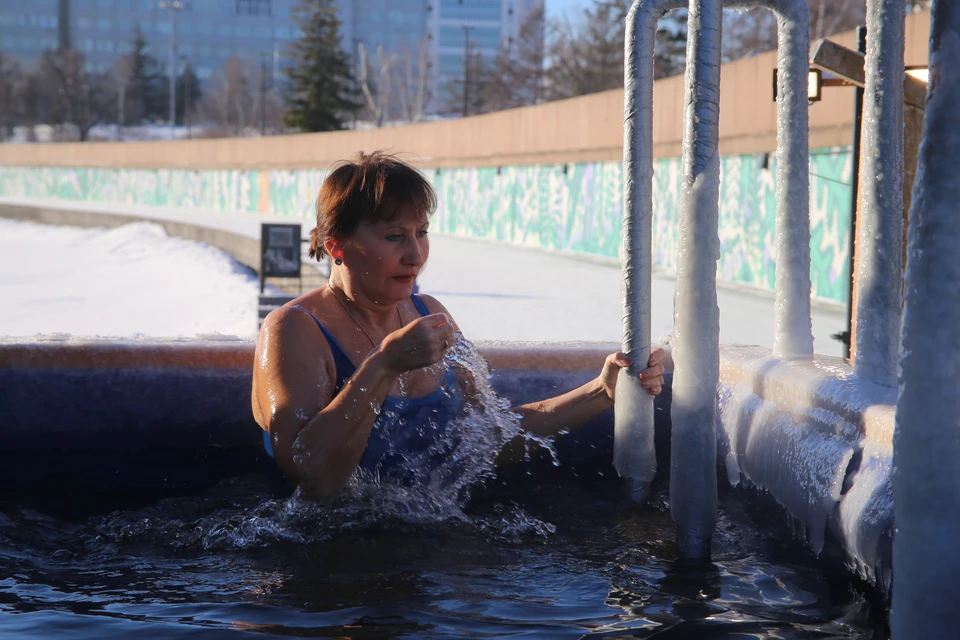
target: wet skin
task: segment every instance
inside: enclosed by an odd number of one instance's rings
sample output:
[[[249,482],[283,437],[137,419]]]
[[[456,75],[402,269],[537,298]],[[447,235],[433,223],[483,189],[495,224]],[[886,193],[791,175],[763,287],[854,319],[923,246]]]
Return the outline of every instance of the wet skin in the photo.
[[[343,488],[358,465],[386,395],[426,396],[437,388],[438,365],[460,329],[443,305],[431,296],[419,295],[431,313],[421,318],[410,300],[413,286],[429,255],[428,217],[412,214],[391,220],[363,223],[352,236],[325,241],[325,250],[335,262],[328,285],[300,297],[266,317],[257,340],[252,391],[252,410],[259,425],[270,433],[276,460],[283,473],[313,497],[325,497]],[[563,395],[512,409],[522,416],[522,428],[540,437],[579,427],[613,405],[618,372],[632,363],[624,353],[609,354],[597,379]],[[358,369],[335,397],[336,373],[332,351],[312,318],[295,304],[310,310],[331,332]],[[661,393],[664,351],[654,349],[647,368],[640,374],[641,384],[654,395]],[[508,446],[498,460],[506,464],[513,456]]]

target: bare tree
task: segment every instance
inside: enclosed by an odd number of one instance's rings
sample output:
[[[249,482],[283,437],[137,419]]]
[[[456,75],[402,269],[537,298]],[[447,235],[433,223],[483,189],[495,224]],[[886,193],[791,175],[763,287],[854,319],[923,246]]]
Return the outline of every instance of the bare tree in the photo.
[[[552,99],[561,99],[616,88],[623,87],[624,51],[624,29],[626,14],[631,4],[630,0],[596,0],[592,8],[586,9],[584,16],[578,23],[565,19],[551,23],[549,30],[549,51],[550,65],[546,72],[548,96]]]
[[[384,117],[390,103],[390,86],[391,68],[397,58],[397,54],[385,55],[383,45],[377,45],[376,57],[377,61],[376,77],[372,88],[368,72],[374,63],[368,59],[365,48],[362,42],[358,44],[359,59],[358,66],[358,77],[361,88],[366,101],[367,108],[378,126],[382,126]]]
[[[430,98],[429,91],[431,78],[429,41],[424,37],[414,50],[406,42],[400,46],[398,77],[396,84],[397,101],[400,111],[400,117],[407,122],[417,122],[421,120],[424,114],[425,107]]]
[[[491,111],[522,106],[538,103],[542,99],[544,78],[544,11],[541,5],[529,13],[520,27],[517,40],[508,42],[494,61],[486,96],[486,108]]]
[[[109,83],[103,74],[96,74],[86,71],[83,54],[73,49],[61,49],[56,51],[47,51],[44,55],[41,70],[48,76],[49,84],[55,87],[56,95],[53,112],[54,117],[53,122],[61,125],[68,124],[76,126],[80,141],[85,141],[91,128],[106,119],[112,100]]]
[[[723,36],[723,58],[726,62],[777,48],[777,20],[773,13],[764,9],[755,8],[741,13],[727,12],[724,17]],[[852,29],[859,25],[865,24],[865,0],[810,0],[810,33],[814,40]]]
[[[223,127],[233,135],[239,135],[247,127],[255,122],[256,113],[253,109],[253,101],[248,73],[239,57],[233,56],[226,61],[222,69],[216,73],[204,95],[199,108],[203,115]]]
[[[252,97],[252,116],[257,122],[262,134],[282,132],[283,128],[283,121],[284,107],[282,99],[269,79],[271,75],[263,62],[255,69]]]
[[[133,81],[133,62],[129,55],[122,55],[115,60],[108,73],[111,84],[117,100],[117,116],[116,120],[119,130],[120,139],[123,140],[123,128],[125,125],[126,105],[128,90]]]

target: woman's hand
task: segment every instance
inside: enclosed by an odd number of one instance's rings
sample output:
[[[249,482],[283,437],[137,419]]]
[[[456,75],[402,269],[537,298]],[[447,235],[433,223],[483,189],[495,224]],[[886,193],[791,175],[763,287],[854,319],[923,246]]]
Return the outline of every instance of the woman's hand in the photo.
[[[441,360],[448,347],[455,342],[454,327],[445,313],[436,313],[418,318],[404,327],[391,333],[384,339],[379,348],[386,368],[398,374],[433,365]]]
[[[629,367],[632,363],[631,359],[621,352],[617,352],[607,357],[599,378],[601,385],[611,401],[615,401],[615,392],[618,376],[622,368]],[[655,396],[662,392],[664,366],[660,363],[665,355],[664,349],[657,348],[651,351],[647,368],[639,374],[642,386]]]

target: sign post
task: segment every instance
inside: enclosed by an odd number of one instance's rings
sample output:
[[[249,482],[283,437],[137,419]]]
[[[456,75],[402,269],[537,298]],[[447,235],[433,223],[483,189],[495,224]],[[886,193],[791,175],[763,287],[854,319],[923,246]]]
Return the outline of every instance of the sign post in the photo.
[[[263,223],[261,227],[261,247],[259,317],[260,324],[271,311],[284,305],[295,297],[291,295],[264,295],[265,280],[269,277],[297,278],[301,280],[301,292],[302,290],[301,265],[301,224],[273,224]]]

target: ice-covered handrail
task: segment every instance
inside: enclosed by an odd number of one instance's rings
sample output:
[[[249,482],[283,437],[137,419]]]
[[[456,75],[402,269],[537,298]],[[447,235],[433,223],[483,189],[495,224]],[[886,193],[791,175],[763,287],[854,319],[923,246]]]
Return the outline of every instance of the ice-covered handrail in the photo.
[[[654,47],[657,24],[667,12],[686,6],[686,0],[638,0],[631,8],[626,19],[625,42],[625,90],[623,187],[624,201],[622,230],[623,349],[633,360],[629,376],[619,375],[616,395],[614,453],[615,468],[625,480],[633,498],[638,501],[645,499],[656,471],[653,398],[642,388],[636,375],[649,359],[651,338],[650,319],[652,254],[651,250],[653,191],[653,119]]]
[[[677,554],[682,559],[709,559],[717,507],[716,438],[717,388],[719,381],[719,312],[716,287],[717,262],[720,256],[720,243],[718,234],[720,162],[718,149],[722,16],[722,0],[691,0],[689,7],[685,86],[679,238],[673,345],[674,374],[672,385],[670,511],[677,528]]]
[[[858,194],[856,344],[854,371],[858,376],[879,384],[896,387],[902,305],[903,198],[902,191],[903,161],[903,113],[905,5],[901,0],[867,0],[867,44],[859,190]]]
[[[782,359],[808,359],[813,357],[813,344],[811,310],[809,194],[809,129],[807,91],[810,41],[809,28],[809,10],[806,0],[744,0],[730,5],[741,7],[764,7],[774,11],[778,18],[778,63],[777,140],[775,267],[776,280],[773,354]]]
[[[742,0],[723,3],[727,6],[763,6],[777,12],[780,36],[779,56],[778,149],[777,272],[776,327],[775,350],[778,355],[789,358],[808,357],[812,354],[809,265],[808,122],[806,95],[809,44],[807,3],[803,0]],[[628,13],[626,33],[623,256],[624,270],[622,285],[624,303],[623,348],[634,360],[633,373],[637,372],[649,357],[650,331],[650,295],[653,155],[652,146],[653,65],[654,39],[657,23],[668,11],[685,6],[680,0],[638,0]],[[656,470],[652,401],[632,375],[619,377],[615,425],[615,466],[626,480],[635,498],[643,499]]]
[[[960,535],[960,436],[960,354],[956,346],[960,340],[960,266],[955,249],[960,245],[960,181],[957,176],[960,163],[960,53],[960,2],[934,0],[931,17],[930,76],[923,136],[908,228],[908,253],[903,320],[902,384],[897,408],[893,473],[894,509],[897,528],[893,546],[894,581],[891,626],[893,639],[955,637],[960,624],[960,557],[955,548]]]

